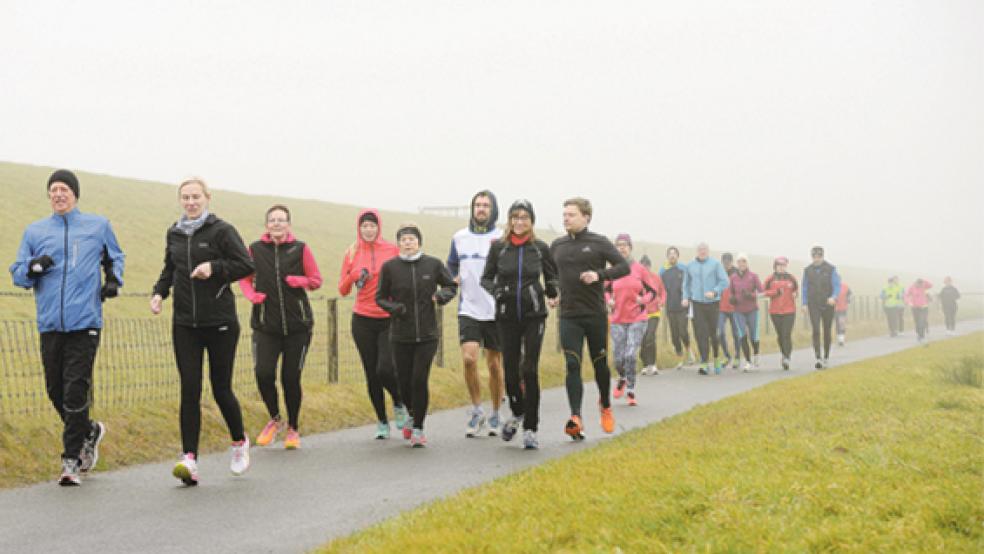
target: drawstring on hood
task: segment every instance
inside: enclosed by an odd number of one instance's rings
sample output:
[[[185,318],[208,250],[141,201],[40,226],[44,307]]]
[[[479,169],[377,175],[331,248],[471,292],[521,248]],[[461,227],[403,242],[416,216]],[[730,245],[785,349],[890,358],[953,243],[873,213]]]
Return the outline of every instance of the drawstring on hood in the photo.
[[[469,229],[472,232],[478,234],[485,234],[495,229],[498,217],[499,211],[496,197],[491,191],[486,189],[475,194],[471,200],[470,204]],[[474,208],[476,200],[481,196],[485,196],[490,199],[492,206],[488,221],[483,224],[481,224],[474,219]]]

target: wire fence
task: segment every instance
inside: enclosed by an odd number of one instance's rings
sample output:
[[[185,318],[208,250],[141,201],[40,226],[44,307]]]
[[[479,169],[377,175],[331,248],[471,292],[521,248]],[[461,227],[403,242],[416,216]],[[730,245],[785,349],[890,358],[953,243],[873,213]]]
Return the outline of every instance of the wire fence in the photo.
[[[119,409],[160,401],[174,401],[180,398],[180,383],[174,360],[170,318],[163,314],[159,316],[123,317],[107,317],[94,367],[93,396],[100,409]],[[0,319],[0,415],[34,415],[50,409],[45,390],[36,323],[32,318]],[[349,298],[314,296],[311,300],[315,324],[302,379],[304,383],[365,383],[365,378],[360,359],[352,339],[350,322],[353,301]],[[240,299],[238,307],[241,335],[234,368],[234,391],[246,398],[259,399],[255,382],[249,322],[249,306]],[[438,311],[442,331],[435,362],[436,366],[460,368],[456,311],[454,304]],[[885,320],[880,299],[875,296],[855,295],[848,309],[848,319],[855,322]],[[547,333],[543,349],[545,353],[560,352],[557,318],[552,316],[551,331]],[[666,352],[670,342],[668,325],[663,324],[658,333],[658,350]],[[14,301],[34,304],[31,293],[2,293],[2,297],[13,297]],[[771,336],[774,332],[768,317],[758,317],[762,336]],[[128,294],[113,302],[147,302],[146,295]],[[805,330],[809,325],[808,318],[799,316],[799,324]],[[205,393],[210,395],[209,382],[206,378],[203,385]],[[941,320],[937,310],[932,310],[932,321]],[[768,314],[765,301],[760,306],[760,314]]]

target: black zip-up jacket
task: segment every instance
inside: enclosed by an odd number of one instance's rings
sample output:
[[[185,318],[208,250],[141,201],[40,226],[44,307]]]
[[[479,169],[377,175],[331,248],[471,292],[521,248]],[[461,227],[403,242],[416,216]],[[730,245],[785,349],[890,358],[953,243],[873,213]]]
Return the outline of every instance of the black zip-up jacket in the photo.
[[[824,306],[833,293],[833,284],[832,277],[835,269],[833,265],[824,260],[819,266],[809,265],[804,269],[804,279],[808,296],[807,301],[810,305],[817,306]]]
[[[576,234],[571,234],[555,239],[550,248],[551,255],[558,267],[561,296],[561,317],[573,317],[607,315],[607,309],[604,296],[604,281],[618,279],[630,273],[630,266],[607,237],[591,232],[587,228]],[[583,284],[580,280],[581,273],[587,271],[596,271],[601,279],[590,285]]]
[[[174,289],[173,320],[175,324],[194,327],[213,327],[237,322],[235,299],[230,284],[254,272],[254,265],[239,234],[232,225],[210,213],[203,225],[189,237],[174,225],[167,231],[164,261],[164,267],[152,292],[166,299]],[[191,273],[202,262],[211,262],[212,273],[210,278],[205,280],[189,278]]]
[[[664,270],[659,274],[666,290],[666,305],[665,309],[670,312],[677,312],[685,311],[689,310],[681,305],[683,298],[683,287],[686,274],[683,268],[677,263],[671,267],[662,269]]]
[[[269,241],[260,240],[250,244],[250,249],[256,269],[254,280],[254,289],[267,295],[264,302],[253,306],[251,316],[251,328],[267,333],[286,336],[293,333],[309,331],[313,326],[312,310],[305,289],[301,287],[291,287],[287,285],[284,278],[289,275],[304,276],[303,258],[305,243],[296,240],[279,244]]]
[[[390,332],[391,340],[397,342],[423,342],[437,339],[439,335],[434,303],[432,297],[436,296],[439,304],[444,305],[453,299],[457,290],[457,285],[443,263],[437,258],[422,254],[417,260],[404,260],[398,256],[386,261],[381,268],[376,295],[376,302],[380,307],[391,315]]]
[[[493,243],[489,251],[481,281],[482,287],[496,299],[496,319],[506,321],[518,321],[530,317],[546,317],[548,312],[543,295],[554,299],[557,295],[558,279],[557,268],[546,243],[540,240],[530,241],[516,247],[507,236],[504,240]]]
[[[955,309],[957,305],[957,301],[961,296],[957,288],[951,285],[946,285],[941,290],[938,296],[943,306],[949,309]]]

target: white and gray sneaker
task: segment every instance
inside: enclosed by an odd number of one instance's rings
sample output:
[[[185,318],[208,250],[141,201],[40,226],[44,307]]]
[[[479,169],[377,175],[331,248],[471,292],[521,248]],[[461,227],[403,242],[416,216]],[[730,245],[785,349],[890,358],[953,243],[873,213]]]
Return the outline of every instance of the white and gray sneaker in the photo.
[[[752,358],[752,363],[753,367],[758,368],[760,367],[760,355],[758,354],[754,354]]]
[[[748,361],[747,361],[743,363],[742,371],[746,373],[751,371],[752,366],[750,362]]]
[[[817,358],[815,364],[815,369],[820,370],[824,369],[824,366],[823,361],[821,358]]]
[[[466,436],[470,438],[474,437],[481,433],[486,424],[486,419],[483,411],[480,406],[469,411],[469,419],[466,426]]]
[[[85,473],[94,468],[98,460],[98,447],[106,432],[106,426],[101,422],[93,422],[91,433],[85,439],[79,455],[80,466],[79,468],[80,472]]]
[[[80,471],[80,464],[78,459],[62,458],[62,472],[59,479],[58,484],[62,486],[81,486]]]
[[[498,412],[493,412],[492,416],[488,419],[488,434],[491,438],[498,434],[501,422]]]
[[[527,429],[525,430],[523,435],[524,449],[530,450],[537,449],[539,446],[535,431]]]
[[[249,454],[250,442],[248,436],[245,436],[243,441],[233,443],[230,449],[231,456],[230,469],[233,474],[238,476],[244,474],[250,465],[250,458]]]
[[[502,432],[501,436],[502,440],[507,442],[512,440],[522,422],[522,418],[515,416],[506,421],[502,428]]]

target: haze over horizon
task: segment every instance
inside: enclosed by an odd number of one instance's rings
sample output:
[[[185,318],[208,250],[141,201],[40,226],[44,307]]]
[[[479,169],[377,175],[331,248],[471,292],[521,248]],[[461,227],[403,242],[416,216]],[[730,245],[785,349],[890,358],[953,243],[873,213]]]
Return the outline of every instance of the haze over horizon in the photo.
[[[560,201],[575,194],[595,203],[594,229],[609,235],[626,230],[638,239],[692,245],[702,239],[719,248],[805,259],[812,244],[824,244],[833,263],[960,276],[984,282],[984,237],[979,228],[984,197],[984,5],[978,2],[775,2],[754,3],[572,2],[303,2],[278,5],[256,2],[130,4],[122,1],[7,3],[0,9],[0,81],[1,159],[173,183],[190,174],[203,175],[215,188],[405,210],[427,205],[463,205],[478,188],[494,189],[502,205],[524,196],[536,205],[539,224],[560,230]]]

